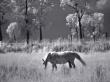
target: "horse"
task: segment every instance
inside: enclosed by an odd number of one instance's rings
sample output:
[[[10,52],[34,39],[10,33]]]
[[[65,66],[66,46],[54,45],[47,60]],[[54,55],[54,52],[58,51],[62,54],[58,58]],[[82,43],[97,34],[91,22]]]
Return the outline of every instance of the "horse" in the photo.
[[[68,63],[70,68],[75,68],[75,66],[74,62],[75,58],[79,60],[82,64],[82,65],[86,66],[86,64],[82,58],[81,58],[77,52],[67,51],[63,51],[65,52],[52,52],[48,53],[48,54],[45,60],[43,58],[42,61],[43,59],[43,64],[45,67],[46,70],[47,66],[47,65],[49,61],[52,65],[52,70],[54,70],[54,67],[57,71],[57,65],[55,64],[64,64]]]

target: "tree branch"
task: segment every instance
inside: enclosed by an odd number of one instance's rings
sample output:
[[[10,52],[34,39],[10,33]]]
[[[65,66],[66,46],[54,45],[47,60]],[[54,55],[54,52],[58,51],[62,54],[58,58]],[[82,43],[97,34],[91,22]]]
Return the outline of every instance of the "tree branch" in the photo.
[[[71,8],[76,10],[76,7],[71,5],[67,4],[68,7],[72,7]]]

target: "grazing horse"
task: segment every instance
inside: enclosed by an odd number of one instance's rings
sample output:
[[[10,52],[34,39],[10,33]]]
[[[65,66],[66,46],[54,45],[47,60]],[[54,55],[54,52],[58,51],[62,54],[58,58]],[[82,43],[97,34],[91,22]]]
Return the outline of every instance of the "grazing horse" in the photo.
[[[67,51],[63,51],[65,52],[54,52],[48,53],[47,57],[44,61],[44,59],[42,59],[43,61],[43,65],[45,65],[45,70],[47,66],[47,64],[49,61],[52,65],[52,69],[53,71],[55,67],[57,70],[57,65],[55,64],[63,64],[68,63],[70,68],[73,68],[71,67],[75,68],[75,66],[74,61],[76,57],[85,67],[86,64],[83,60],[78,54],[77,52]]]

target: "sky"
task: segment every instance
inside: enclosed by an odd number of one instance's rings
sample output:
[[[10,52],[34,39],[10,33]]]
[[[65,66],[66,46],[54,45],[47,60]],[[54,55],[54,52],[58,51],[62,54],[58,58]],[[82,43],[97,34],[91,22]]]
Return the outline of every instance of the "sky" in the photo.
[[[62,37],[67,38],[69,33],[70,33],[70,32],[67,26],[66,25],[66,20],[65,19],[67,15],[71,13],[70,11],[62,10],[63,9],[58,6],[56,6],[50,13],[49,15],[48,13],[49,18],[48,22],[49,21],[51,20],[52,24],[52,26],[48,28],[42,30],[45,32],[43,32],[43,36],[44,38],[55,39],[61,36]],[[104,29],[105,33],[106,31],[110,33],[109,29],[110,31],[110,22],[109,24],[110,20],[110,0],[90,0],[91,7],[93,7],[97,8],[98,11],[102,13],[104,13]]]

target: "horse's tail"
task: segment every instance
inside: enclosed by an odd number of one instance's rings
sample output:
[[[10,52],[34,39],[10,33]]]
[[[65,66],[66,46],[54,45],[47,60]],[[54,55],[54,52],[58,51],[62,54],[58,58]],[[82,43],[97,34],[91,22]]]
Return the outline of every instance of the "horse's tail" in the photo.
[[[76,57],[85,67],[86,65],[86,64],[84,60],[76,53]]]

